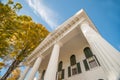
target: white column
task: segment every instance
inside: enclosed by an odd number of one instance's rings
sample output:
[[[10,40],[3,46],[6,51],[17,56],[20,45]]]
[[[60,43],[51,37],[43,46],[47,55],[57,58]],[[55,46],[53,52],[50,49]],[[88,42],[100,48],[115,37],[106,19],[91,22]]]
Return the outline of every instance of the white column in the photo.
[[[38,80],[41,80],[42,74],[40,71],[39,74]]]
[[[55,44],[53,48],[53,51],[52,51],[50,59],[48,65],[47,69],[45,73],[44,80],[56,80],[56,75],[58,63],[59,54],[60,48],[60,44]]]
[[[19,79],[20,80],[24,80],[24,79],[26,76],[30,68],[31,67],[27,66],[24,72],[25,73],[22,73]]]
[[[27,80],[33,80],[38,69],[42,60],[42,59],[41,55],[40,57],[38,57],[33,66],[33,68],[32,68],[28,77]]]
[[[105,40],[93,29],[91,28],[87,22],[81,24],[81,29],[90,46],[93,52],[97,57],[106,74],[108,78],[108,80],[119,80],[120,78],[120,55],[118,51],[114,48]]]

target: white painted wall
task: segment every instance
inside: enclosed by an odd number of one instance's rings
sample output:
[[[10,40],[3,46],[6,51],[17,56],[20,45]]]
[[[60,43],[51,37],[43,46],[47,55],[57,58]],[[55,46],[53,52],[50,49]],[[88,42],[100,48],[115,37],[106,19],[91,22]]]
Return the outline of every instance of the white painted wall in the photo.
[[[63,69],[65,69],[65,71],[64,75],[65,73],[64,78],[65,76],[64,80],[95,80],[102,79],[106,80],[106,78],[103,70],[101,66],[96,67],[89,70],[90,71],[85,71],[85,68],[83,64],[83,60],[85,59],[85,54],[84,56],[83,50],[85,47],[88,47],[86,46],[84,46],[82,50],[81,48],[80,50],[73,52],[69,52],[68,54],[68,51],[65,55],[64,53],[64,56],[60,56],[59,58],[59,62],[62,61],[63,61]],[[68,66],[70,66],[70,58],[72,54],[73,56],[73,53],[76,57],[76,61],[79,62],[80,62],[82,73],[74,75],[68,78]]]
[[[64,75],[65,73],[64,78],[63,80],[95,80],[102,79],[107,80],[104,72],[101,66],[96,67],[91,69],[88,71],[86,71],[83,63],[83,60],[86,59],[84,54],[83,49],[86,47],[90,47],[88,45],[84,45],[81,49],[75,51],[75,50],[69,52],[63,53],[65,54],[60,53],[59,60],[58,62],[63,61],[63,69],[65,70],[64,73],[65,71]],[[79,62],[80,62],[80,66],[81,66],[82,73],[74,75],[70,77],[68,77],[68,66],[70,66],[70,58],[72,54],[73,56],[73,53],[76,57],[76,61]],[[43,69],[41,69],[41,73],[43,70],[47,70],[45,69],[47,66],[47,65],[44,65]]]

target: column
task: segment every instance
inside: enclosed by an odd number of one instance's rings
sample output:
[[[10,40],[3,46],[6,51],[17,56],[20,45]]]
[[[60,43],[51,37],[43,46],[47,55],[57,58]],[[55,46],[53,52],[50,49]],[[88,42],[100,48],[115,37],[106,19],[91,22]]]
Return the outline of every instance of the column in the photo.
[[[81,24],[81,28],[80,26],[82,32],[89,44],[93,52],[97,57],[106,74],[106,75],[108,78],[108,80],[119,80],[120,78],[120,55],[118,51],[113,47],[105,40],[101,37],[99,33],[97,32],[92,28],[90,26],[87,22],[85,22]]]
[[[24,80],[24,79],[26,76],[30,68],[31,67],[27,66],[23,74],[22,73],[19,79],[20,80]]]
[[[56,75],[58,63],[59,54],[60,48],[60,44],[56,43],[53,48],[50,59],[48,65],[47,69],[45,73],[44,80],[56,80]]]
[[[39,67],[42,60],[42,59],[41,55],[40,57],[38,57],[34,64],[32,69],[31,70],[28,78],[26,79],[29,80],[34,80],[35,75],[38,70]]]
[[[39,74],[38,80],[41,80],[42,74],[40,71]]]

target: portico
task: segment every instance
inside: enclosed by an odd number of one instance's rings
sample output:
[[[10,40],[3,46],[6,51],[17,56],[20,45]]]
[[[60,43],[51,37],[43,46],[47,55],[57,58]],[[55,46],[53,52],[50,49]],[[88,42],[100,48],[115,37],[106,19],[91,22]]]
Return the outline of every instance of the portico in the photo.
[[[84,10],[81,10],[73,16],[61,25],[52,33],[33,51],[31,55],[26,58],[26,62],[24,64],[32,66],[31,72],[30,72],[28,80],[33,80],[36,72],[39,71],[40,73],[40,75],[39,80],[79,80],[77,79],[84,80],[119,80],[120,70],[120,57],[119,59],[120,55],[119,52],[110,45],[107,41],[103,39],[91,21],[88,17]],[[29,69],[29,68],[30,67],[26,68],[24,75],[23,74],[19,80],[24,80],[26,74]]]

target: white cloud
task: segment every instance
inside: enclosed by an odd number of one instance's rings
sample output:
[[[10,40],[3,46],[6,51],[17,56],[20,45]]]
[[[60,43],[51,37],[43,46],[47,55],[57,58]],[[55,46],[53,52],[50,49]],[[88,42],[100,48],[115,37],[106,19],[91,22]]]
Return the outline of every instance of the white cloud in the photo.
[[[43,20],[49,25],[51,29],[54,29],[58,26],[58,22],[59,18],[58,14],[51,9],[49,8],[45,5],[44,6],[43,0],[26,0],[31,8],[33,9],[35,14],[40,15]]]

